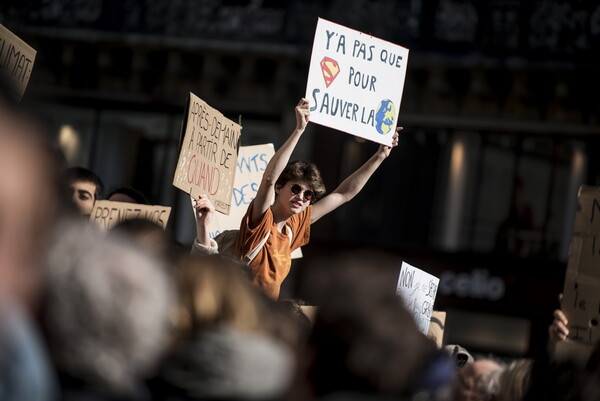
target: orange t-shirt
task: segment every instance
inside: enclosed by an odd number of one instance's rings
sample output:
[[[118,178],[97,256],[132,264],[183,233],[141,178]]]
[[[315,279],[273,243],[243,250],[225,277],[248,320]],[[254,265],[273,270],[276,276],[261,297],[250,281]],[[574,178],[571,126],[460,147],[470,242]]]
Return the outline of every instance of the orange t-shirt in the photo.
[[[281,284],[289,272],[291,265],[291,255],[292,251],[308,243],[310,236],[310,227],[312,211],[312,205],[310,205],[302,212],[292,216],[286,223],[286,230],[290,229],[292,233],[291,245],[287,231],[283,233],[279,232],[274,222],[271,208],[267,209],[263,217],[254,228],[250,228],[250,216],[254,202],[251,202],[241,224],[237,241],[236,248],[238,255],[245,255],[257,246],[266,236],[270,230],[270,237],[250,264],[253,275],[253,282],[258,286],[270,297],[274,299],[278,298]]]

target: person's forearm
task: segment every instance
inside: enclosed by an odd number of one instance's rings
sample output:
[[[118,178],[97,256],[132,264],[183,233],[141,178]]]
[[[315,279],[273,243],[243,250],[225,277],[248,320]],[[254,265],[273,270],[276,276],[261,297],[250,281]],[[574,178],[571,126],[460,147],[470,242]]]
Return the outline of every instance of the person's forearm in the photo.
[[[196,238],[199,244],[207,246],[210,246],[211,243],[210,238],[209,231],[206,226],[205,224],[199,223],[197,222],[196,226],[196,230],[197,234]]]

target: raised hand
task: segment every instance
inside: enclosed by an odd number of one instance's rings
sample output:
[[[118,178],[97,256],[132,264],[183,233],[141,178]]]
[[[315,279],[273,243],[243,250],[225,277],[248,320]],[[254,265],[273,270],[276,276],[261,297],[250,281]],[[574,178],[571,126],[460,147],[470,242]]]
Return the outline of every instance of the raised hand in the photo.
[[[390,155],[392,148],[396,147],[398,145],[399,133],[404,128],[402,127],[397,127],[393,137],[392,145],[391,146],[381,145],[380,146],[377,152],[377,153],[382,155],[385,159],[386,158]]]
[[[210,222],[212,217],[215,210],[211,202],[206,195],[200,195],[196,201],[193,207],[195,212],[195,216],[197,224],[208,225]]]
[[[310,115],[309,106],[309,101],[303,97],[295,108],[296,122],[296,129],[303,131],[306,127],[308,123]]]

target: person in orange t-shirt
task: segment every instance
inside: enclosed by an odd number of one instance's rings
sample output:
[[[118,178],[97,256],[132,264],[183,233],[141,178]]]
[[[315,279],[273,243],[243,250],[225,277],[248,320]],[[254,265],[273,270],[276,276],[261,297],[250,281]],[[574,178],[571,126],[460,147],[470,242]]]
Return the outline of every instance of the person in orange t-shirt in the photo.
[[[249,263],[254,281],[270,298],[278,299],[281,284],[289,272],[291,265],[291,251],[308,243],[310,236],[310,225],[350,200],[362,189],[371,176],[398,143],[398,132],[403,128],[399,127],[394,134],[392,146],[381,145],[372,157],[338,186],[334,191],[315,203],[326,192],[319,170],[314,164],[301,161],[296,161],[288,164],[291,155],[309,121],[309,101],[303,98],[295,108],[296,126],[291,135],[271,159],[266,168],[255,198],[250,204],[241,224],[236,246],[239,258],[242,258],[259,245],[268,236],[267,240],[256,255]]]

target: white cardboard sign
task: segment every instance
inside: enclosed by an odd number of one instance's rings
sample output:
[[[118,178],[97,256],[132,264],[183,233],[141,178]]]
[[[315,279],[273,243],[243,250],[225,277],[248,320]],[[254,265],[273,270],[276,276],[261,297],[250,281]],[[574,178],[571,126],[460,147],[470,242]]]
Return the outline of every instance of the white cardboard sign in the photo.
[[[397,122],[405,78],[408,59],[408,49],[332,22],[319,18],[314,39],[305,97],[310,101],[310,121],[382,144],[390,146]]]
[[[408,310],[412,313],[421,332],[427,335],[428,331],[438,286],[440,279],[403,261],[400,272],[396,293],[400,296]]]
[[[233,186],[231,207],[229,215],[225,215],[220,213],[215,213],[209,226],[209,234],[212,239],[221,232],[227,230],[234,229],[238,229],[250,203],[254,199],[261,181],[263,173],[269,161],[275,152],[273,144],[262,144],[264,145],[246,146],[240,147],[236,165],[236,172]]]
[[[5,27],[0,24],[0,70],[3,70],[6,75],[14,84],[13,90],[16,91],[16,95],[21,98],[28,84],[37,52],[30,46]]]

